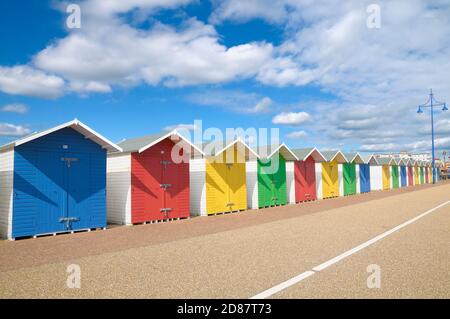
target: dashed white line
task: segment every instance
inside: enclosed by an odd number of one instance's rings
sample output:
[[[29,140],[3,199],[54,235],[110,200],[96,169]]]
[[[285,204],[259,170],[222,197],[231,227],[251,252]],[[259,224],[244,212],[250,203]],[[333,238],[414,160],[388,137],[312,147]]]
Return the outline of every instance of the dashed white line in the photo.
[[[373,238],[341,254],[319,265],[312,268],[312,270],[306,271],[290,279],[264,291],[250,298],[251,299],[263,299],[271,296],[287,288],[296,284],[322,270],[323,270],[340,261],[371,245],[376,242],[407,226],[450,203],[450,201],[447,201],[405,222]]]

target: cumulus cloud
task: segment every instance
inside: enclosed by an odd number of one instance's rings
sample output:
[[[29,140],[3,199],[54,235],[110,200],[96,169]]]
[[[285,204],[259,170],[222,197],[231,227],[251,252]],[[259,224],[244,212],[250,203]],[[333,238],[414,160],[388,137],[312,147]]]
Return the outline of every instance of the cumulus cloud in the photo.
[[[273,103],[271,99],[269,97],[265,97],[258,101],[258,102],[254,107],[247,110],[248,113],[260,113],[267,112],[272,104]]]
[[[0,109],[4,112],[15,113],[24,114],[28,112],[28,108],[25,104],[17,103],[13,103],[11,104],[7,104],[5,105]]]
[[[0,136],[13,137],[19,137],[31,133],[30,129],[20,125],[16,125],[7,123],[0,123]]]
[[[169,132],[175,130],[193,131],[198,129],[197,125],[193,124],[185,124],[179,123],[181,124],[170,125],[165,127],[164,130],[165,131]]]
[[[0,91],[8,94],[17,95],[25,95],[43,98],[53,99],[62,95],[64,87],[64,80],[57,76],[51,75],[26,65],[18,65],[20,66],[8,67],[0,67]]]
[[[209,91],[197,92],[186,96],[186,100],[195,104],[207,106],[220,107],[237,113],[256,114],[269,112],[274,105],[274,103],[271,98],[254,93],[234,90],[207,90]]]
[[[87,87],[84,82],[96,84],[94,88],[109,91],[109,85],[135,85],[142,82],[152,85],[178,86],[223,83],[255,76],[264,63],[271,57],[273,48],[271,44],[260,42],[247,43],[231,47],[227,47],[219,43],[219,36],[213,27],[191,17],[179,29],[158,23],[148,30],[137,29],[116,19],[110,19],[107,23],[97,27],[98,21],[87,21],[81,30],[53,43],[35,56],[33,61],[36,66],[49,72],[59,74],[70,81],[78,83],[75,88],[83,89]]]
[[[287,134],[286,137],[290,139],[295,139],[304,138],[308,136],[307,132],[303,131],[304,130],[300,130],[298,131],[294,131]]]
[[[311,118],[309,114],[305,112],[283,112],[279,114],[277,114],[274,118],[273,116],[272,122],[273,124],[282,125],[297,126],[306,122],[310,120],[310,118]]]

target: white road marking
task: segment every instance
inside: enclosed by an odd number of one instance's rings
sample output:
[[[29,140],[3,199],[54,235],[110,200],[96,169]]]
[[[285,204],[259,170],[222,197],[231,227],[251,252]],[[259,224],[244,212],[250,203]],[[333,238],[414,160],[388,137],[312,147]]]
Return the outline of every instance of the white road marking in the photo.
[[[307,271],[294,277],[269,289],[260,293],[260,294],[254,296],[249,299],[264,299],[272,295],[293,285],[311,276],[316,273],[313,271]]]
[[[263,299],[268,297],[298,283],[320,271],[325,269],[334,264],[373,244],[374,243],[405,227],[413,223],[431,213],[437,210],[450,203],[450,201],[447,201],[405,222],[363,243],[331,259],[319,265],[312,268],[312,270],[306,271],[286,281],[264,291],[250,298],[251,299]]]

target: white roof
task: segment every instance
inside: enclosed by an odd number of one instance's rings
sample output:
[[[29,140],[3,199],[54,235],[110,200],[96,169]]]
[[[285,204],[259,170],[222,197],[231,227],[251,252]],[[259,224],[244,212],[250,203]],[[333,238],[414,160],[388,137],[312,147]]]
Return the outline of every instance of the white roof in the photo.
[[[82,135],[98,144],[103,148],[109,151],[123,151],[120,147],[107,139],[86,125],[81,122],[77,119],[73,120],[49,129],[44,131],[34,133],[9,143],[5,145],[0,147],[0,150],[5,149],[13,148],[57,131],[66,128],[71,128],[82,134]]]

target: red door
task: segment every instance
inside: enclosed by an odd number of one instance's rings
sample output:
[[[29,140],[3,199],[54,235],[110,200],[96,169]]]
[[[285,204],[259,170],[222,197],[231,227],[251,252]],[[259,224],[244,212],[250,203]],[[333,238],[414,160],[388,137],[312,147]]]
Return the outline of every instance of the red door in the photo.
[[[190,207],[189,180],[189,163],[177,163],[172,160],[170,153],[166,153],[164,157],[163,178],[163,182],[166,186],[164,193],[163,204],[163,209],[165,212],[166,218],[178,218],[189,217],[190,213],[189,211]]]
[[[310,157],[303,161],[296,161],[294,165],[295,182],[296,198],[296,202],[299,202],[309,200],[317,200],[316,192],[315,169],[315,161]]]
[[[171,159],[172,148],[174,144],[169,138],[148,149],[142,153],[132,153],[131,181],[132,185],[131,194],[131,217],[132,223],[140,223],[142,222],[189,216],[189,163],[177,163]]]
[[[410,166],[408,166],[408,185],[411,186],[413,185],[413,168]]]
[[[426,183],[429,183],[429,171],[428,167],[425,167],[425,179]]]

